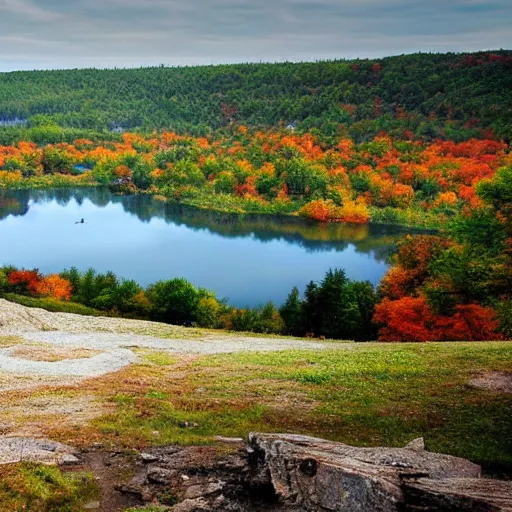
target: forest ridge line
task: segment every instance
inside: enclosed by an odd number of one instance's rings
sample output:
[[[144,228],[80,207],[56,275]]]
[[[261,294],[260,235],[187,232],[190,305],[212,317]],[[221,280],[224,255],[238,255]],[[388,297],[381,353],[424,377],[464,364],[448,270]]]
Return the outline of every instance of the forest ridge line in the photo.
[[[154,67],[130,69],[84,69],[49,71],[20,71],[0,74],[0,121],[17,119],[29,126],[40,121],[37,116],[46,116],[63,128],[75,131],[74,137],[79,138],[78,130],[87,130],[111,132],[137,130],[141,131],[166,130],[203,136],[236,123],[262,128],[288,126],[300,132],[316,130],[326,137],[347,135],[358,141],[369,140],[383,130],[394,136],[407,128],[417,137],[465,140],[484,130],[491,131],[499,138],[511,139],[510,114],[512,107],[512,51],[500,50],[465,54],[414,54],[380,59],[319,61],[313,62],[253,63],[182,67]]]

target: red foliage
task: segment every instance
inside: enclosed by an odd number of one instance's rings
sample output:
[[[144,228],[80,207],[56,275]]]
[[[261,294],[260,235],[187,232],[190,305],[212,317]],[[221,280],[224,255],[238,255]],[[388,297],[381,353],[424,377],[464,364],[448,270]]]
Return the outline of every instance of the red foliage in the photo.
[[[373,321],[384,326],[379,331],[379,341],[400,341],[423,342],[431,340],[431,333],[426,325],[432,321],[432,313],[424,297],[405,297],[394,301],[386,298],[375,307]]]
[[[351,117],[354,117],[357,111],[357,105],[349,104],[341,104],[340,106],[342,110],[343,110],[348,113]]]
[[[459,61],[452,65],[452,67],[474,67],[484,65],[491,63],[496,62],[503,64],[508,64],[512,63],[512,58],[511,56],[495,54],[496,53],[486,53],[481,55],[466,55],[462,57]]]
[[[374,116],[376,119],[380,117],[382,112],[382,108],[383,102],[381,98],[377,97],[375,97],[374,100]]]
[[[9,284],[14,286],[18,285],[22,285],[29,293],[36,294],[37,287],[39,282],[41,281],[41,277],[38,271],[35,270],[31,271],[25,270],[17,271],[17,270],[11,272],[8,277]]]
[[[232,105],[224,103],[221,106],[221,112],[223,117],[226,121],[233,122],[235,119],[235,117],[238,112],[238,108],[236,105]]]
[[[43,278],[37,270],[15,270],[10,273],[8,277],[9,284],[13,286],[21,286],[32,295],[36,295],[50,297],[60,300],[70,300],[72,289],[71,283],[67,280],[62,278],[56,274],[51,274]]]
[[[450,317],[444,316],[436,318],[432,330],[432,338],[441,341],[474,341],[497,340],[502,339],[502,335],[498,333],[499,325],[496,312],[492,309],[475,304],[461,305],[456,307],[454,313]]]
[[[249,176],[244,184],[235,186],[235,192],[238,196],[243,197],[247,196],[258,197],[258,193],[255,186],[256,176]]]
[[[493,309],[474,304],[456,306],[454,313],[450,316],[435,316],[424,297],[404,297],[398,300],[385,299],[375,307],[373,321],[383,325],[379,331],[379,341],[413,341],[417,342],[432,341],[469,341],[502,340],[502,335],[498,332],[499,324],[496,313]]]

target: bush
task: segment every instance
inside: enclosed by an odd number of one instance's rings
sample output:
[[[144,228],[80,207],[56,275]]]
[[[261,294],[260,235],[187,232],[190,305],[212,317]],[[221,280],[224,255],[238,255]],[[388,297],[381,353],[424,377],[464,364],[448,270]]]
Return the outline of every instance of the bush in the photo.
[[[167,281],[161,281],[149,286],[146,293],[148,298],[151,303],[151,315],[156,319],[167,323],[183,325],[188,325],[195,321],[196,317],[196,310],[201,297],[197,289],[189,282],[183,278],[177,278]]]
[[[218,327],[219,325],[222,306],[213,295],[208,295],[210,296],[201,297],[197,305],[195,313],[195,321],[200,327],[213,328]]]

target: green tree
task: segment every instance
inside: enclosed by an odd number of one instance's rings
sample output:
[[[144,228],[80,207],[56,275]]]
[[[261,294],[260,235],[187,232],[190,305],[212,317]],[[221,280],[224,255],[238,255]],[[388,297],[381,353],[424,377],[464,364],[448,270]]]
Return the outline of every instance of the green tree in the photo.
[[[286,333],[298,336],[305,335],[304,304],[300,297],[299,291],[297,287],[294,287],[288,296],[284,304],[281,306],[280,311],[281,316],[285,324],[285,329]]]
[[[353,282],[348,279],[344,271],[339,269],[334,269],[327,272],[319,285],[312,282],[309,283],[306,289],[303,307],[306,329],[315,334],[337,339],[344,339],[365,340],[372,339],[375,333],[374,327],[371,321],[373,308],[376,303],[376,293],[370,282]]]
[[[183,325],[193,323],[196,317],[196,310],[200,299],[200,295],[198,291],[190,282],[183,278],[176,278],[171,280],[157,282],[147,288],[146,294],[152,305],[152,316],[156,319],[167,323]]]

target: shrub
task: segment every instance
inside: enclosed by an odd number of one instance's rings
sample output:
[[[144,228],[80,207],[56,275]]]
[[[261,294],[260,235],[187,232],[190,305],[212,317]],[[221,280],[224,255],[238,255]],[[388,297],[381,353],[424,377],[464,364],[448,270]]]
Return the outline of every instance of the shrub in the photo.
[[[166,281],[160,281],[148,287],[146,294],[151,303],[151,312],[154,318],[172,324],[191,324],[195,319],[196,309],[200,299],[200,295],[197,289],[189,282],[183,278],[178,278]]]

